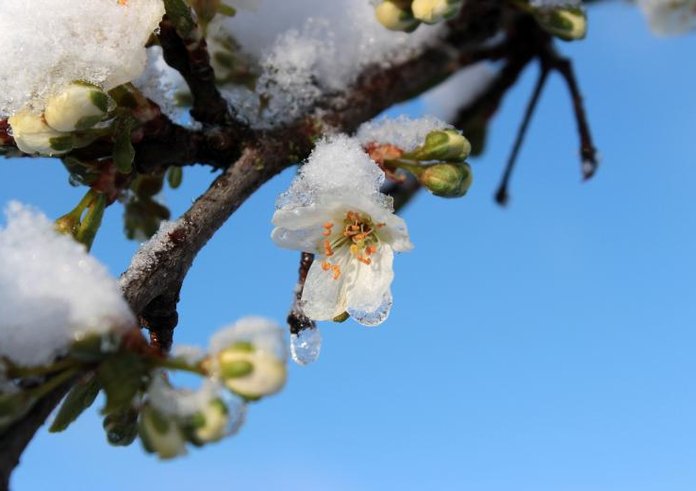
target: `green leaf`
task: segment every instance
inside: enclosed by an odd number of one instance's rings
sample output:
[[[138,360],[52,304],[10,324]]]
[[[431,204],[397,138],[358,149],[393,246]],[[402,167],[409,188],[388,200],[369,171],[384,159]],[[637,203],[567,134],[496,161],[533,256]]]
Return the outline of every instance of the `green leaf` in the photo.
[[[131,133],[136,125],[136,120],[130,116],[126,116],[116,120],[114,127],[114,143],[112,156],[117,169],[121,174],[127,174],[131,172],[133,163],[135,156],[135,150],[132,144],[131,137]]]
[[[10,393],[0,393],[0,435],[16,421],[26,414],[33,406],[36,402],[35,398],[25,391],[21,391]]]
[[[148,368],[140,357],[132,353],[119,353],[106,358],[97,369],[97,378],[105,390],[107,401],[102,413],[107,414],[128,409],[131,405],[132,400],[145,385],[147,381]]]
[[[101,386],[94,373],[90,373],[85,378],[72,388],[64,400],[53,423],[48,431],[54,433],[63,431],[74,421],[79,417],[81,413],[93,404],[101,388]]]

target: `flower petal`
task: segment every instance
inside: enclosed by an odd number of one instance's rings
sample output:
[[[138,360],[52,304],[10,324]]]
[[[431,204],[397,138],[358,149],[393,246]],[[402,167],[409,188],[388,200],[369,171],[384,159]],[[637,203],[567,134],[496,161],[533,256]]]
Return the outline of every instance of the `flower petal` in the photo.
[[[394,214],[389,214],[381,220],[386,225],[379,233],[382,238],[391,245],[394,251],[401,252],[407,252],[413,249],[413,245],[409,238],[407,227],[405,221],[400,217]]]
[[[272,223],[277,227],[292,230],[311,228],[318,226],[319,231],[323,222],[328,218],[328,213],[324,207],[313,204],[312,205],[289,208],[283,208],[276,210],[273,216]]]
[[[271,236],[272,240],[280,247],[307,252],[315,253],[322,241],[323,237],[314,229],[291,230],[281,227],[277,227],[272,230]]]
[[[389,291],[392,280],[394,275],[392,266],[393,262],[393,252],[390,246],[386,244],[382,244],[378,250],[372,257],[371,265],[367,265],[355,260],[354,261],[357,265],[355,278],[352,283],[348,285],[346,296],[347,296],[347,305],[352,309],[365,312],[371,312],[379,308],[383,301],[385,292]]]
[[[335,263],[341,270],[340,276],[334,279],[331,271],[324,271],[321,266],[322,261],[318,259],[314,261],[308,273],[304,286],[302,297],[302,310],[312,320],[330,320],[345,311],[347,306],[346,299],[346,291],[354,281],[355,273],[355,268],[350,260],[350,255],[347,251],[336,254],[333,258]]]

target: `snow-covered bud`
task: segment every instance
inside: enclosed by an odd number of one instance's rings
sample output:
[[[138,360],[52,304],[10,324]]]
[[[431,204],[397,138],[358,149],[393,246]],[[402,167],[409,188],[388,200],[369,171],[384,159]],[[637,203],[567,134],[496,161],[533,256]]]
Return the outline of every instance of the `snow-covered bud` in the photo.
[[[464,196],[470,187],[472,180],[472,174],[469,165],[465,163],[441,163],[429,166],[423,171],[419,177],[420,182],[430,191],[436,196],[451,198]]]
[[[71,134],[62,133],[52,128],[46,124],[42,115],[34,112],[29,109],[25,109],[10,117],[8,121],[12,130],[12,135],[18,148],[23,152],[28,154],[57,155],[70,151],[74,145],[74,140]]]
[[[396,2],[387,0],[379,4],[375,9],[376,18],[383,26],[390,30],[410,32],[418,27],[419,21],[415,19],[411,12],[408,8],[401,8]]]
[[[201,410],[190,417],[188,426],[189,428],[189,439],[195,444],[200,445],[221,440],[227,434],[229,419],[229,412],[227,407],[220,398],[209,400]]]
[[[471,152],[471,144],[459,131],[452,129],[431,131],[426,137],[424,144],[406,156],[406,157],[418,160],[464,161]]]
[[[218,375],[226,387],[230,390],[246,399],[253,400],[276,393],[284,386],[286,379],[286,369],[284,361],[278,358],[271,353],[257,350],[255,346],[248,342],[239,342],[219,352],[217,358]]]
[[[139,432],[143,445],[148,452],[156,453],[161,459],[170,459],[186,453],[185,440],[183,435],[175,419],[169,416],[163,414],[150,406],[145,406],[141,413],[139,428]]]
[[[210,373],[231,391],[249,401],[278,392],[284,385],[286,378],[286,369],[287,349],[284,337],[284,331],[274,322],[264,318],[249,316],[241,319],[234,324],[217,332],[211,339],[209,366]]]
[[[109,99],[106,93],[96,86],[87,82],[77,81],[72,83],[59,93],[48,99],[44,112],[45,121],[53,129],[64,132],[89,129],[103,119],[109,110]]]
[[[570,41],[582,39],[586,36],[587,28],[587,22],[586,15],[583,9],[579,7],[568,6],[559,8],[544,8],[536,9],[534,13],[536,20],[542,28],[551,34],[563,40]]]
[[[411,6],[414,17],[423,22],[429,24],[434,24],[454,17],[458,12],[463,4],[463,0],[414,0]]]

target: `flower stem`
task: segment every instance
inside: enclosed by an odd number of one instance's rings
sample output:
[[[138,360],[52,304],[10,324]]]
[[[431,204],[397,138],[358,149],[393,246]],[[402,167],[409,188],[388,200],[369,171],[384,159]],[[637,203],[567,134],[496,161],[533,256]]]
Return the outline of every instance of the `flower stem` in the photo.
[[[190,364],[180,358],[159,358],[155,359],[151,359],[151,362],[158,367],[173,370],[178,370],[198,374],[204,376],[208,376],[208,371],[204,368],[202,363]]]

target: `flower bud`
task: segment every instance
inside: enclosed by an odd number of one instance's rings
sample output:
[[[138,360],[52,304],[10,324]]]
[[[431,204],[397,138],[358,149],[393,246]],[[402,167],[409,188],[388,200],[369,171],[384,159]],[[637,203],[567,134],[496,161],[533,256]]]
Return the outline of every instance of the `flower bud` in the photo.
[[[401,8],[395,1],[386,0],[379,4],[375,9],[376,18],[383,26],[390,30],[397,31],[411,32],[418,27],[419,21],[415,19],[410,11],[406,8]]]
[[[568,41],[582,39],[586,36],[587,28],[587,21],[585,12],[582,8],[574,7],[564,7],[562,8],[541,8],[534,11],[535,18],[541,27],[549,33],[563,40]]]
[[[431,131],[426,137],[425,143],[414,151],[404,156],[417,160],[463,161],[464,161],[471,151],[471,144],[459,131],[452,129]]]
[[[427,24],[434,24],[444,20],[450,19],[456,15],[463,4],[462,0],[414,0],[411,6],[415,18]]]
[[[139,429],[141,440],[146,450],[150,452],[155,453],[162,459],[169,459],[186,453],[185,440],[183,435],[177,424],[176,420],[159,412],[150,406],[145,406],[141,413]]]
[[[109,98],[99,87],[85,82],[78,81],[70,84],[62,91],[48,100],[44,113],[46,123],[53,129],[64,132],[71,132],[77,130],[84,130],[92,127],[104,118],[109,108]]]
[[[259,351],[249,342],[239,342],[217,353],[217,365],[218,375],[228,389],[249,400],[255,400],[261,397],[278,392],[284,385],[286,378],[286,368],[284,362],[272,354],[264,351]]]
[[[46,124],[42,116],[33,112],[29,109],[25,109],[10,117],[8,121],[12,129],[12,135],[18,148],[23,152],[29,154],[38,154],[52,156],[68,152],[73,148],[74,144],[72,135],[57,131]]]
[[[472,180],[472,176],[470,168],[467,163],[442,163],[429,166],[423,171],[419,177],[421,184],[434,194],[438,196],[451,198],[464,196],[470,187]]]
[[[209,401],[204,408],[190,417],[187,425],[189,429],[189,438],[194,444],[201,445],[207,443],[218,441],[227,434],[229,418],[229,410],[221,399],[217,398]]]

